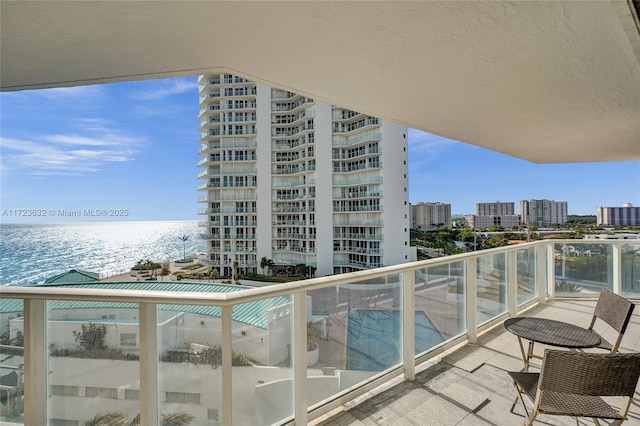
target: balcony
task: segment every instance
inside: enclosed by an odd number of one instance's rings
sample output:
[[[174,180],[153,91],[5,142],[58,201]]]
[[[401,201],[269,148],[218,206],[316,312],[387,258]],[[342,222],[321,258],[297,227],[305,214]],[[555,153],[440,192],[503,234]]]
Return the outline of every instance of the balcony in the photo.
[[[260,288],[244,291],[244,287],[182,282],[79,284],[66,286],[2,287],[1,312],[24,313],[7,321],[12,334],[24,333],[24,355],[4,356],[2,365],[24,375],[24,398],[15,408],[13,417],[4,410],[0,419],[25,424],[46,424],[48,419],[84,422],[101,411],[124,411],[133,416],[140,412],[141,424],[157,424],[161,414],[183,412],[196,416],[195,425],[216,419],[221,424],[392,424],[425,422],[449,424],[519,424],[523,419],[507,411],[515,395],[505,371],[522,368],[517,339],[501,327],[505,318],[521,314],[555,318],[586,326],[601,287],[634,299],[640,292],[640,243],[625,241],[554,240],[543,241]],[[99,358],[76,358],[62,352],[74,340],[71,331],[90,320],[106,327],[105,345],[119,349],[123,357]],[[640,312],[636,311],[622,343],[622,352],[640,351]],[[631,408],[629,425],[640,424],[640,411],[635,403]],[[319,359],[308,366],[306,348],[319,349]],[[204,356],[210,353],[208,344],[221,346],[220,358]],[[253,361],[248,366],[237,365],[238,353]],[[251,250],[224,248],[239,253]]]

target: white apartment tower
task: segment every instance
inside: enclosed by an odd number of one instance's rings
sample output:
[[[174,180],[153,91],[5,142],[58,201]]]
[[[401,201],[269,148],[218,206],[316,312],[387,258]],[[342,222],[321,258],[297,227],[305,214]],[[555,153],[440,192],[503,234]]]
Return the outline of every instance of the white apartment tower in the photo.
[[[426,202],[420,202],[414,205],[411,205],[412,229],[431,230],[442,228],[451,228],[451,204],[447,204],[439,202],[434,203]]]
[[[513,215],[515,214],[514,207],[514,202],[503,202],[498,201],[490,203],[476,203],[476,216],[502,216]]]
[[[276,89],[229,74],[202,75],[199,80],[201,137],[202,172],[197,176],[206,181],[198,187],[207,194],[199,199],[207,206],[198,212],[207,218],[200,224],[207,230],[202,236],[208,240],[208,258],[211,266],[218,268],[222,275],[230,275],[235,262],[237,273],[259,272],[260,261],[264,256],[278,265],[307,265],[316,268],[316,276],[354,271],[409,261],[409,228],[407,128],[356,112],[326,104],[292,92]]]
[[[555,224],[561,225],[567,223],[568,213],[568,202],[558,202],[551,200],[533,200],[524,200],[520,201],[520,210],[523,224],[540,228],[550,227]]]

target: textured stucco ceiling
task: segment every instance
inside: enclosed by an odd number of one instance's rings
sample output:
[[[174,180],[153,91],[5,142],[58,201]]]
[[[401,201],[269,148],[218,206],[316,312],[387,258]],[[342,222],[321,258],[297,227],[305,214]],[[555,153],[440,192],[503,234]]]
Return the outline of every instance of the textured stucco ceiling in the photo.
[[[584,2],[421,1],[417,2],[195,2],[187,1],[145,2],[63,2],[1,1],[0,85],[3,91],[179,76],[226,70],[263,82],[440,135],[540,163],[629,160],[640,160],[640,34],[629,2],[604,0]]]

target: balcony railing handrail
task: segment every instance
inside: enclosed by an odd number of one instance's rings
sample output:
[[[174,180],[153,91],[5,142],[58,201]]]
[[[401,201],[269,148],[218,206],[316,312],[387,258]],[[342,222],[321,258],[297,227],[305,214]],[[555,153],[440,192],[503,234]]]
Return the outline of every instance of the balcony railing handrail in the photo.
[[[316,278],[249,289],[240,292],[222,293],[208,293],[172,292],[152,290],[119,290],[97,289],[79,289],[33,286],[29,287],[13,286],[1,286],[3,298],[24,298],[46,300],[59,300],[121,302],[137,303],[141,302],[154,303],[166,303],[184,305],[206,305],[227,306],[260,300],[265,298],[286,295],[299,292],[315,290],[333,286],[367,280],[429,267],[433,267],[485,256],[492,254],[519,250],[525,247],[530,247],[550,243],[546,241],[538,241],[506,247],[502,247],[413,262],[387,266],[379,268],[359,271],[347,274]],[[553,240],[554,244],[566,242],[575,244],[577,240]]]
[[[347,274],[316,278],[249,289],[239,292],[219,294],[159,291],[155,290],[118,290],[96,289],[77,289],[35,286],[1,286],[2,298],[18,298],[60,300],[123,302],[137,303],[141,302],[158,303],[210,305],[228,306],[298,292],[307,291],[391,275],[429,267],[434,267],[499,253],[506,253],[540,245],[586,243],[586,240],[565,240],[555,239],[551,241],[538,241],[465,253],[413,262],[387,266],[380,268],[359,271]],[[630,241],[598,241],[597,242],[587,241],[590,244],[622,245]]]

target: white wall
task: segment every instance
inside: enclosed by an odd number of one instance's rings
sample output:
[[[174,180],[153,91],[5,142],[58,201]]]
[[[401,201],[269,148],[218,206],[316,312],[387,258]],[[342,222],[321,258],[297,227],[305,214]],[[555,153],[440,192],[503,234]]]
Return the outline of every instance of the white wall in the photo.
[[[384,210],[382,215],[384,223],[383,233],[384,237],[381,247],[384,251],[383,264],[390,265],[409,262],[410,258],[409,238],[410,234],[409,202],[408,161],[408,135],[407,128],[387,121],[382,121],[383,145],[383,154],[382,158],[383,166],[383,206]]]
[[[77,396],[51,396],[48,418],[86,421],[98,413],[110,411],[123,411],[135,416],[139,411],[139,400],[125,400],[125,389],[139,390],[139,363],[135,361],[120,361],[51,357],[49,361],[50,385],[76,387]],[[233,367],[233,388],[234,424],[249,425],[270,424],[292,414],[292,373],[290,368],[260,367]],[[221,368],[215,369],[207,365],[161,363],[159,367],[160,408],[162,414],[189,413],[196,416],[196,425],[218,425],[217,421],[207,420],[208,410],[217,410],[221,419]],[[309,369],[309,405],[323,400],[371,376],[372,372],[359,372],[337,371],[335,376],[324,376],[321,370]],[[166,391],[199,394],[199,403],[165,403]],[[87,396],[87,387],[116,389],[117,399]]]
[[[329,104],[315,101],[315,112],[316,116],[314,120],[315,128],[316,182],[315,216],[316,226],[316,262],[317,268],[315,276],[319,277],[333,274],[333,212],[332,189],[333,176],[332,161],[332,108]]]

